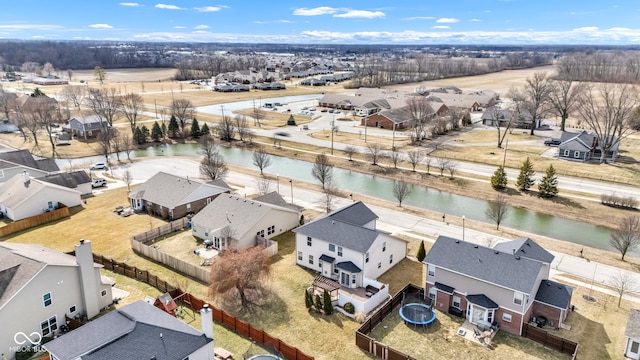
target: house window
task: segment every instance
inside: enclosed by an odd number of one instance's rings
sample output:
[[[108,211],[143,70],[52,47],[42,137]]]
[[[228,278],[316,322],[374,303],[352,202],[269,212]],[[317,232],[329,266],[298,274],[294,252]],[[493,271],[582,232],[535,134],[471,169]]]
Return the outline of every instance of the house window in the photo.
[[[492,323],[493,323],[494,311],[496,310],[488,310],[487,313],[487,322]]]
[[[308,236],[307,239],[307,244],[308,246],[312,246],[312,238]]]
[[[434,286],[429,289],[429,295],[427,296],[433,300],[437,299],[436,298],[436,291],[437,291],[435,287],[436,286]]]
[[[511,314],[505,313],[503,313],[502,318],[503,321],[510,322],[512,321],[512,317]]]
[[[435,266],[431,264],[428,264],[427,269],[428,276],[432,276],[431,277],[435,276]]]
[[[53,208],[53,203],[54,202],[50,201],[48,203],[48,208],[51,209]]]
[[[107,295],[107,291],[108,290],[104,289],[102,290],[101,291],[101,297],[103,297]]]
[[[46,293],[42,296],[43,302],[44,307],[47,307],[52,304],[52,300],[51,293],[49,292],[47,293]]]
[[[210,199],[212,198],[207,198],[206,200],[206,204],[210,204],[212,200]]]
[[[41,323],[41,327],[42,335],[43,337],[51,335],[56,329],[57,331],[57,321],[56,316],[54,316],[42,322]]]
[[[392,264],[393,262],[393,254],[391,254],[389,258],[389,263]]]
[[[352,284],[354,284],[355,286],[356,282],[356,275],[352,275]]]
[[[339,246],[337,248],[337,252],[338,256],[342,256],[343,254],[343,248]]]
[[[257,236],[262,237],[264,237],[264,230],[259,231],[257,232]]]
[[[187,212],[191,212],[192,209],[191,204],[192,203],[187,203],[186,206],[186,210]]]
[[[309,255],[308,260],[309,264],[313,265],[314,264],[314,260],[313,255]]]
[[[329,251],[331,252],[335,252],[335,245],[333,244],[329,244]]]
[[[377,266],[379,268],[381,268],[381,262],[379,262]]]
[[[334,268],[334,273],[336,274],[340,273],[339,272],[338,268]]]
[[[578,151],[574,151],[574,158],[579,158],[580,156],[580,152]]]
[[[636,354],[639,352],[640,348],[640,343],[636,342],[637,341],[632,341],[632,346],[631,344],[630,352]]]
[[[570,150],[564,150],[564,152],[563,156],[568,157],[570,156]]]
[[[514,294],[514,298],[513,300],[514,304],[521,305],[522,305],[524,298],[524,294],[522,293],[517,292],[515,293]]]
[[[368,251],[365,255],[365,263],[368,263],[369,261],[369,255]]]
[[[453,296],[452,305],[457,308],[460,309],[461,307],[461,298],[458,296]]]
[[[319,260],[319,262],[318,263],[320,268],[324,267],[323,266],[323,262]]]
[[[298,253],[298,260],[301,261],[303,260],[303,254],[300,250]]]
[[[71,314],[71,315],[75,313],[77,309],[76,306],[77,305],[74,305],[70,307],[69,310],[69,314]]]
[[[274,234],[275,232],[275,226],[273,225],[269,227],[268,226],[267,234],[270,235]]]
[[[386,251],[386,242],[383,242],[382,252],[383,250],[383,252]]]

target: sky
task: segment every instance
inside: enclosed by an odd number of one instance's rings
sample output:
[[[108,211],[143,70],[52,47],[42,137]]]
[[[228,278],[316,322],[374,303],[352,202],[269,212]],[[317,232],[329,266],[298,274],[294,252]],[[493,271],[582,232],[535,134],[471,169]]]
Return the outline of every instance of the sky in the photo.
[[[506,44],[554,44],[631,45],[640,44],[640,0],[611,1],[577,0],[438,0],[354,1],[254,0],[217,2],[186,0],[136,1],[86,0],[31,0],[27,1],[3,1],[0,7],[0,39],[150,41],[327,44]]]

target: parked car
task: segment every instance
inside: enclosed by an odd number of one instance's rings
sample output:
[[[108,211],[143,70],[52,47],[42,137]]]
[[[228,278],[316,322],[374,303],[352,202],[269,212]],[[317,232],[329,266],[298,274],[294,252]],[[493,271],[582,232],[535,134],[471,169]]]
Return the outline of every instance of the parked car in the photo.
[[[557,138],[549,138],[544,141],[544,144],[547,146],[557,146],[561,144],[561,140]]]
[[[286,132],[275,132],[275,135],[279,136],[288,137],[290,136],[290,134]]]
[[[102,178],[94,178],[96,179],[92,179],[92,184],[91,182],[92,188],[103,187],[107,185],[106,179]]]
[[[106,163],[104,162],[99,162],[95,163],[90,166],[90,170],[108,170],[108,167]]]

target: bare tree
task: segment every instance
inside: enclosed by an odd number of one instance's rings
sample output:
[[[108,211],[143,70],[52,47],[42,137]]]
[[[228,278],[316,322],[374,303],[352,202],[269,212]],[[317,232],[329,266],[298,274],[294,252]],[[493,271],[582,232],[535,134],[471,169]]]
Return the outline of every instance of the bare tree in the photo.
[[[408,159],[412,167],[412,171],[415,172],[416,170],[416,166],[423,160],[425,156],[423,152],[419,150],[410,150],[407,154]]]
[[[394,166],[394,168],[397,168],[397,165],[400,159],[400,153],[396,147],[393,147],[390,152],[389,155],[389,157]]]
[[[271,192],[271,180],[265,177],[258,177],[260,178],[256,178],[257,187],[259,195],[265,195]]]
[[[110,140],[114,120],[119,113],[119,97],[116,88],[110,88],[108,89],[90,89],[87,98],[87,103],[92,112],[99,117],[103,121],[107,123],[101,123],[101,131],[100,135],[103,153],[107,161],[111,148],[111,138]]]
[[[504,219],[509,209],[506,197],[502,193],[496,196],[494,201],[488,203],[488,207],[485,211],[485,216],[496,223],[496,229],[498,230],[501,223]]]
[[[118,135],[121,137],[122,149],[122,151],[124,151],[127,157],[127,160],[131,161],[130,153],[134,150],[133,138],[130,134],[126,133],[122,133]]]
[[[111,138],[111,149],[116,155],[118,163],[119,161],[120,163],[120,152],[124,150],[123,145],[123,140],[122,133],[119,131],[114,130],[114,134]]]
[[[227,164],[222,155],[219,153],[218,148],[211,136],[206,135],[200,138],[200,153],[204,156],[200,164],[200,174],[211,180],[221,179],[225,177],[228,171]]]
[[[333,174],[333,166],[330,162],[328,157],[324,154],[318,154],[312,167],[312,176],[320,182],[322,186],[322,189],[325,189],[325,185],[331,182]]]
[[[103,84],[107,77],[106,71],[101,67],[99,66],[95,66],[94,71],[94,78],[100,82],[100,84]]]
[[[236,115],[235,118],[235,125],[236,131],[238,134],[240,141],[244,142],[244,141],[248,139],[250,131],[248,127],[247,121],[245,116],[241,115]]]
[[[609,243],[621,253],[621,259],[623,262],[627,252],[631,251],[640,244],[640,217],[635,215],[631,215],[626,217],[620,222],[615,230],[611,233]]]
[[[534,135],[535,126],[537,119],[541,118],[547,109],[545,108],[549,102],[552,89],[549,77],[547,77],[547,73],[543,72],[537,72],[531,78],[527,78],[523,91],[527,99],[527,109],[532,118],[532,122],[530,131],[530,135]]]
[[[377,165],[378,160],[381,155],[383,148],[379,143],[375,142],[367,144],[367,148],[369,152],[369,157],[373,165]]]
[[[222,300],[228,303],[239,298],[239,306],[244,310],[251,310],[263,296],[263,287],[270,273],[270,260],[265,254],[262,247],[259,246],[240,251],[232,250],[223,250],[216,258],[211,269],[211,279],[209,287],[209,295],[215,299],[221,296]]]
[[[437,158],[437,162],[436,164],[440,172],[440,176],[443,176],[444,172],[448,167],[450,162],[450,160],[445,158]]]
[[[406,101],[406,108],[410,116],[413,127],[412,138],[415,142],[419,142],[426,137],[426,128],[431,120],[434,116],[435,112],[431,106],[429,101],[426,97],[420,96],[413,96]]]
[[[429,156],[426,156],[424,162],[426,166],[427,174],[430,174],[431,162],[432,164],[433,158]]]
[[[56,139],[54,133],[57,123],[61,122],[62,118],[61,112],[60,112],[57,101],[44,95],[40,96],[30,97],[28,104],[28,110],[32,118],[33,124],[39,128],[45,129],[52,149],[52,157],[56,158]],[[33,135],[36,136],[37,129],[34,129]]]
[[[579,99],[586,90],[588,86],[584,83],[575,83],[570,79],[566,80],[556,80],[551,82],[551,90],[549,95],[549,99],[551,106],[551,111],[557,116],[561,118],[561,122],[560,125],[561,131],[565,131],[566,121],[569,117],[576,109],[579,103]]]
[[[54,66],[49,62],[48,62],[44,64],[42,68],[42,73],[48,75],[46,76],[50,76],[55,70]]]
[[[596,91],[593,87],[589,87],[579,98],[579,102],[577,107],[577,111],[581,118],[593,131],[597,139],[597,145],[601,151],[600,159],[600,163],[605,163],[607,156],[613,148],[617,146],[623,138],[627,136],[633,131],[632,124],[634,117],[634,110],[638,104],[638,94],[637,90],[634,86],[626,84],[611,84],[605,83],[599,85]]]
[[[127,186],[127,191],[130,191],[130,186],[133,181],[133,177],[131,172],[130,169],[126,169],[123,175],[123,180]]]
[[[137,120],[138,116],[144,109],[144,105],[143,98],[139,94],[133,93],[129,93],[119,98],[120,110],[129,122],[131,128],[131,132],[132,136],[135,132],[135,129],[137,125]]]
[[[83,85],[67,85],[62,88],[61,95],[62,99],[67,102],[72,104],[75,108],[79,109],[82,104],[83,104],[84,100],[87,95],[87,87]]]
[[[613,274],[612,274],[609,280],[609,285],[615,289],[619,296],[618,303],[618,309],[621,305],[621,301],[624,294],[636,291],[637,284],[633,276],[627,271],[621,270]]]
[[[346,145],[343,150],[345,154],[349,157],[349,161],[352,161],[352,157],[356,154],[358,154],[358,150],[356,147],[351,145]]]
[[[446,167],[446,168],[449,173],[451,179],[453,179],[456,171],[457,171],[457,162],[453,161],[449,161],[449,162]]]
[[[229,141],[233,140],[235,132],[235,128],[233,120],[229,116],[223,115],[221,118],[220,122],[216,127],[221,139],[225,141]]]
[[[402,202],[408,197],[411,192],[411,186],[407,183],[403,181],[394,181],[393,193],[395,197],[399,202],[399,206],[402,207]]]
[[[258,148],[258,149],[254,151],[252,157],[254,167],[255,166],[259,168],[260,170],[260,174],[263,175],[263,170],[270,165],[272,161],[271,156],[269,153],[265,152],[263,148]]]
[[[323,204],[327,214],[333,210],[333,205],[338,195],[338,189],[334,186],[333,182],[330,178],[329,180],[325,185],[323,189]]]
[[[184,130],[187,121],[195,116],[195,108],[193,104],[190,100],[186,99],[173,99],[170,105],[170,110],[172,115],[178,120],[181,130]]]

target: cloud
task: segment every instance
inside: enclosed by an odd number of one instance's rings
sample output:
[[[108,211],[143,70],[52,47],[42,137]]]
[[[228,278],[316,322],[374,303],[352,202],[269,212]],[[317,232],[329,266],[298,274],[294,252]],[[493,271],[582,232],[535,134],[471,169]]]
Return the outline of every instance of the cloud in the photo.
[[[481,22],[482,20],[475,18],[470,20],[472,22]]]
[[[199,7],[193,8],[196,10],[200,12],[217,12],[223,9],[223,8],[227,8],[229,7],[224,5],[221,5],[217,6],[211,6]]]
[[[589,27],[582,27],[573,29],[572,31],[583,31],[588,32],[600,30],[598,29],[600,28],[593,26]]]
[[[172,28],[177,29],[185,29],[188,27],[184,26],[175,26]]]
[[[210,27],[207,25],[198,25],[194,27],[196,28],[194,29],[206,29]]]
[[[338,14],[334,14],[333,17],[340,18],[366,18],[371,19],[376,18],[385,17],[385,13],[378,11],[356,10],[348,10],[344,13]]]
[[[108,24],[100,23],[99,24],[95,24],[87,25],[90,27],[96,29],[111,29],[114,27]]]
[[[129,7],[137,7],[142,6],[138,3],[134,2],[122,2],[118,5]]]
[[[436,20],[436,23],[455,23],[459,22],[459,20],[455,18],[440,18]]]
[[[435,29],[450,29],[450,26],[440,25],[436,26],[433,26],[430,28]]]
[[[416,20],[432,20],[436,18],[432,16],[415,16],[417,17],[413,17],[403,18],[403,20],[411,21]]]
[[[160,3],[155,5],[155,8],[163,9],[176,10],[180,10],[183,8],[179,8],[181,7],[175,5],[165,4]]]
[[[0,30],[53,30],[62,29],[62,26],[58,25],[42,24],[14,24],[4,25],[0,24]]]
[[[300,8],[296,9],[293,11],[293,15],[302,16],[316,16],[329,14],[333,14],[339,10],[331,7],[323,6],[322,7],[310,8],[311,9],[304,8]]]

